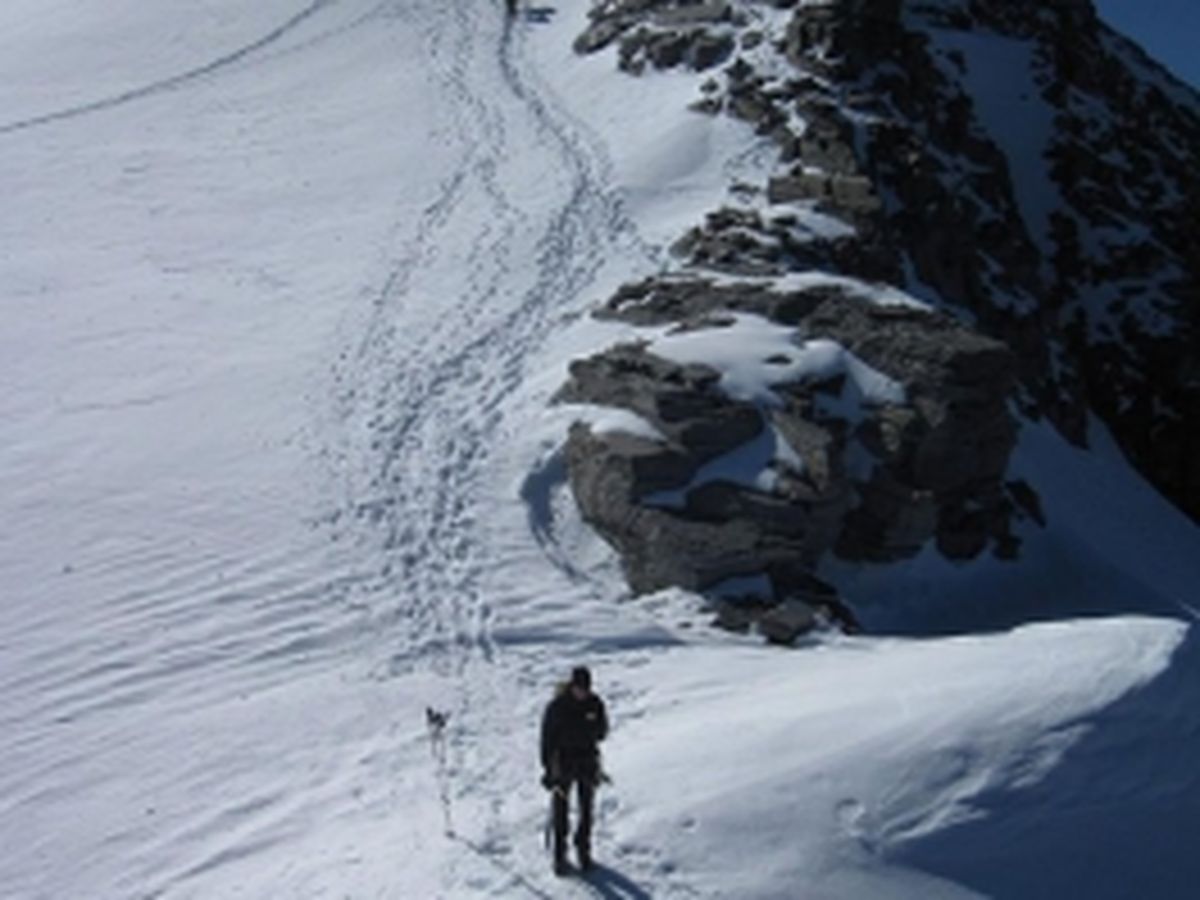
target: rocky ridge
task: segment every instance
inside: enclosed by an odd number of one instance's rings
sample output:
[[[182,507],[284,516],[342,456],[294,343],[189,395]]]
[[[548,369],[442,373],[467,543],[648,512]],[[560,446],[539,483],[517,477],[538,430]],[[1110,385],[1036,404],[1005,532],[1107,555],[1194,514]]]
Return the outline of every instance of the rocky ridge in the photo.
[[[804,593],[823,554],[880,563],[913,555],[929,540],[951,559],[1018,556],[1013,517],[1045,520],[1033,486],[1006,484],[1005,468],[1018,426],[1007,410],[1049,419],[1071,441],[1085,445],[1091,412],[1106,420],[1135,464],[1193,517],[1200,511],[1200,450],[1194,428],[1200,384],[1197,314],[1197,154],[1200,147],[1200,101],[1100,22],[1087,0],[1052,5],[984,0],[681,3],[650,0],[608,0],[595,6],[575,49],[591,53],[615,44],[620,68],[649,78],[653,69],[688,67],[699,73],[695,113],[738,117],[778,149],[778,164],[764,184],[735,185],[726,203],[684,234],[673,248],[682,274],[626,286],[597,313],[647,327],[730,328],[731,315],[755,316],[788,330],[798,354],[814,341],[829,341],[902,387],[904,402],[868,403],[853,417],[830,416],[819,399],[846,387],[803,378],[772,383],[778,401],[752,403],[721,392],[719,369],[663,359],[652,342],[616,347],[574,365],[561,400],[621,407],[642,416],[662,440],[574,427],[567,444],[571,482],[583,514],[620,552],[637,592],[675,584],[706,591],[739,576],[768,575],[767,604]],[[785,449],[769,462],[778,476],[749,485],[696,477],[723,456],[735,455],[772,429]],[[937,312],[870,302],[880,282],[932,300]],[[787,290],[786,275],[815,270],[843,278]],[[665,491],[682,492],[682,501],[669,509],[652,500]],[[1011,128],[1016,114],[1040,127]]]

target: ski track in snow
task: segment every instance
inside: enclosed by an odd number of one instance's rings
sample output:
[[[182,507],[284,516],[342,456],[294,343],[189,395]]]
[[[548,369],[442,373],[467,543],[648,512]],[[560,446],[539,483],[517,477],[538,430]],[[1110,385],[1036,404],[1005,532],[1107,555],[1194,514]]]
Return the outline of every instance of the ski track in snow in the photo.
[[[442,94],[455,105],[455,123],[444,138],[463,154],[458,170],[443,186],[439,198],[427,208],[415,239],[401,256],[380,293],[364,341],[337,377],[353,387],[353,399],[345,417],[351,430],[358,407],[367,406],[365,458],[370,468],[364,494],[352,498],[350,516],[367,524],[369,533],[381,535],[385,562],[372,592],[402,599],[394,612],[411,626],[409,645],[434,651],[435,665],[446,667],[456,648],[489,656],[486,622],[489,612],[477,585],[484,563],[471,502],[500,429],[503,403],[519,386],[526,358],[556,314],[556,302],[570,303],[601,262],[608,235],[597,233],[595,210],[606,204],[588,161],[546,115],[544,106],[531,106],[539,130],[557,144],[550,159],[568,179],[571,194],[548,222],[540,222],[512,201],[497,173],[509,148],[509,111],[498,109],[471,90],[468,69],[479,57],[465,4],[449,4],[434,12],[422,9],[413,17],[430,29],[429,46]],[[432,309],[432,318],[411,315],[411,305],[427,302],[419,287],[422,268],[438,264],[442,238],[449,233],[472,236],[460,266],[463,292]],[[536,277],[531,285],[507,263],[523,234],[541,232],[530,251],[536,261]],[[475,224],[476,208],[460,215],[461,201],[469,194],[484,196],[492,221]],[[501,70],[514,95],[526,90],[510,61]],[[506,31],[505,53],[512,48]]]
[[[646,258],[652,254],[623,215],[601,144],[559,106],[521,58],[526,23],[488,19],[468,0],[406,10],[409,25],[426,29],[432,79],[452,110],[450,123],[437,137],[459,161],[383,281],[359,347],[338,366],[344,434],[359,434],[366,445],[340,451],[345,462],[366,461],[339,518],[380,549],[381,568],[364,588],[377,634],[387,635],[389,677],[426,667],[453,684],[448,771],[439,774],[447,807],[466,803],[478,812],[467,825],[446,819],[463,853],[444,876],[447,891],[548,896],[541,848],[514,855],[513,834],[537,836],[542,822],[514,821],[507,807],[514,793],[536,776],[535,746],[528,744],[528,768],[506,772],[513,712],[532,689],[540,701],[564,666],[562,654],[502,659],[490,631],[497,604],[530,599],[498,596],[485,582],[500,560],[481,524],[483,498],[512,432],[505,427],[506,409],[527,376],[527,365],[554,325],[580,307],[580,293],[615,254]],[[421,314],[423,276],[468,237],[457,277],[463,289]],[[543,157],[555,195],[534,205],[523,196],[537,188],[503,173],[513,154]],[[542,532],[538,546],[546,566],[545,593],[578,585],[578,575],[553,547],[553,533]],[[532,708],[519,732],[533,734],[538,712]],[[501,90],[480,94],[478,85],[498,82]],[[490,210],[485,222],[477,220],[480,205]],[[567,890],[561,883],[549,887],[555,897]]]
[[[500,7],[464,1],[368,4],[346,22],[326,22],[338,0],[316,0],[267,33],[199,67],[104,98],[0,125],[0,138],[110,115],[164,94],[190,90],[251,61],[266,66],[364,26],[422,32],[428,86],[440,105],[435,140],[456,162],[368,295],[369,313],[334,369],[338,410],[324,439],[331,468],[345,482],[341,508],[313,527],[355,547],[332,574],[302,548],[246,553],[239,567],[217,554],[183,563],[180,553],[161,551],[161,566],[141,547],[109,553],[89,574],[139,582],[116,598],[99,596],[77,626],[101,636],[75,653],[55,644],[28,656],[3,687],[30,699],[18,705],[21,729],[8,747],[37,778],[7,801],[23,809],[52,808],[62,789],[37,786],[86,783],[92,758],[103,763],[139,708],[156,708],[173,695],[181,710],[210,708],[227,734],[211,752],[222,764],[183,761],[162,776],[179,786],[177,799],[207,798],[194,809],[155,809],[151,788],[98,787],[128,817],[144,804],[146,820],[105,835],[105,844],[136,847],[110,883],[95,882],[97,896],[217,896],[256,858],[291,858],[268,882],[288,896],[322,896],[336,876],[314,874],[296,860],[308,822],[351,819],[365,806],[402,829],[412,795],[396,788],[411,772],[430,774],[456,844],[435,848],[454,862],[439,867],[447,896],[514,890],[546,895],[539,820],[518,823],[528,839],[514,852],[508,801],[540,794],[532,742],[521,770],[511,768],[514,710],[522,710],[518,734],[534,734],[539,708],[564,663],[558,653],[501,659],[489,628],[498,603],[521,603],[523,596],[497,597],[485,582],[500,560],[480,517],[499,503],[495,481],[513,433],[505,418],[533,354],[559,320],[582,306],[581,293],[611,255],[647,253],[621,211],[600,144],[556,104],[522,59],[525,23],[505,21]],[[386,719],[342,729],[372,732],[357,743],[328,724],[327,748],[299,783],[262,779],[262,749],[237,737],[239,713],[221,710],[238,690],[268,697],[295,681],[335,670],[348,653],[363,656],[380,693],[390,697],[394,685],[433,685],[429,701],[452,708],[445,762],[433,772],[406,710],[368,696],[363,702]],[[76,751],[63,750],[54,729],[85,722],[89,737]],[[561,573],[531,535],[525,539],[546,569],[548,593]],[[404,897],[403,888],[383,883],[371,895]],[[541,161],[540,183],[529,183],[531,155]],[[22,628],[50,628],[51,611]],[[513,491],[514,522],[528,522]],[[80,845],[92,839],[86,823],[78,823]],[[459,805],[468,805],[469,821],[455,821]],[[410,222],[397,221],[392,236],[407,232]],[[158,738],[139,736],[145,754]],[[113,714],[111,729],[93,724]]]
[[[6,123],[0,124],[0,135],[26,130],[116,108],[161,93],[173,90],[232,66],[275,44],[299,28],[307,21],[337,2],[337,0],[315,0],[281,24],[255,40],[240,47],[205,64],[173,76],[122,92],[113,96],[55,111]]]

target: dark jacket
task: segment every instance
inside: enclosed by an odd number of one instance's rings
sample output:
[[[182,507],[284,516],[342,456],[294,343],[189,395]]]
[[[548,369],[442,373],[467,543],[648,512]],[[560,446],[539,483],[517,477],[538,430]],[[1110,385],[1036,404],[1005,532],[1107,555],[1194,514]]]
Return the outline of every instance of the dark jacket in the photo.
[[[598,743],[606,737],[608,730],[607,716],[603,701],[597,696],[590,693],[581,700],[576,698],[569,688],[560,692],[547,706],[543,717],[541,733],[541,759],[544,771],[553,780],[568,780],[578,778],[596,779],[599,773],[599,758]]]

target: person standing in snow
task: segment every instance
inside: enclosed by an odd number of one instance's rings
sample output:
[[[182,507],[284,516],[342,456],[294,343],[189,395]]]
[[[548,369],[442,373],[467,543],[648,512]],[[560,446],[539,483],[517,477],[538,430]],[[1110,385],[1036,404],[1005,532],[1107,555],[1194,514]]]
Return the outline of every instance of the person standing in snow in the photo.
[[[602,777],[598,744],[606,737],[608,729],[606,709],[602,699],[591,691],[591,673],[582,665],[572,671],[570,681],[560,687],[558,693],[545,709],[541,730],[542,783],[552,794],[554,868],[557,875],[568,872],[566,846],[569,824],[569,798],[572,786],[576,787],[578,802],[578,821],[574,841],[580,868],[585,871],[591,867],[591,831],[595,790]]]

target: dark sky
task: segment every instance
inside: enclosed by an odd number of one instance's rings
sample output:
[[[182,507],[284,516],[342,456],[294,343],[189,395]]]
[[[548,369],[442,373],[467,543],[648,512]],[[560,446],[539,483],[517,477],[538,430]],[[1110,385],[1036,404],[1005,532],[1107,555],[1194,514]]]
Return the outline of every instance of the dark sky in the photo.
[[[1118,30],[1137,41],[1153,57],[1173,70],[1180,78],[1200,88],[1200,0],[1095,0],[1095,5],[1102,18]]]

